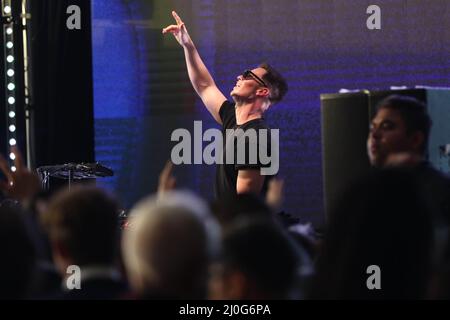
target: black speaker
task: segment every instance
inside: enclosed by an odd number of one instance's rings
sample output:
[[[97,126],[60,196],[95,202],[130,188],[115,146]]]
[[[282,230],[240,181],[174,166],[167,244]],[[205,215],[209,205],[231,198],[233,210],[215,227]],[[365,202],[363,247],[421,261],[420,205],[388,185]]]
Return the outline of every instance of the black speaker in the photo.
[[[367,172],[370,166],[366,151],[366,140],[368,132],[368,123],[370,118],[369,107],[369,96],[364,92],[356,92],[358,93],[335,94],[325,94],[321,95],[321,114],[323,173],[323,180],[326,217],[328,215],[329,209],[338,198],[345,187],[349,184],[357,177]]]
[[[377,104],[386,97],[394,94],[412,96],[427,104],[428,112],[433,122],[427,152],[428,160],[438,169],[446,173],[450,173],[450,89],[429,88],[423,87],[422,88],[398,90],[372,91],[367,90],[349,93],[321,94],[321,116],[324,201],[326,217],[336,201],[351,182],[368,173],[370,169],[370,165],[367,154],[366,142],[368,137],[370,121],[376,111]]]

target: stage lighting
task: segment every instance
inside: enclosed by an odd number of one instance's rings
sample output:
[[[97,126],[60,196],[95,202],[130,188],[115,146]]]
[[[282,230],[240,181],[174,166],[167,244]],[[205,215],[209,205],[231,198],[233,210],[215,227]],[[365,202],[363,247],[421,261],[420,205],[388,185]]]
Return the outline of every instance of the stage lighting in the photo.
[[[15,29],[14,14],[15,7],[11,7],[12,0],[1,0],[1,11],[2,17],[3,45],[4,51],[3,51],[6,70],[4,76],[4,80],[6,105],[8,106],[5,111],[6,115],[6,124],[7,132],[5,141],[8,141],[10,146],[16,145],[17,141],[17,126],[16,111],[17,83],[15,77],[15,68],[17,67],[15,61],[17,53],[15,49],[16,46],[14,42],[17,40],[14,33]],[[15,158],[15,154],[10,153],[9,158],[14,161]]]
[[[2,11],[2,16],[5,17],[11,17],[12,13],[11,0],[3,0],[1,1]]]

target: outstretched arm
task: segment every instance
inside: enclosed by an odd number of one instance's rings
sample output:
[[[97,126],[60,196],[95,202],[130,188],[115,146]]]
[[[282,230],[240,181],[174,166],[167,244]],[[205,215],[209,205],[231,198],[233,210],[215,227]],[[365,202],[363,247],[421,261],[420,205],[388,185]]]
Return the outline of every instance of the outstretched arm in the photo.
[[[170,160],[166,162],[165,166],[161,172],[159,178],[158,191],[156,192],[160,195],[168,191],[174,190],[176,185],[176,179],[173,175],[172,173],[173,169],[173,164]]]
[[[258,194],[261,192],[264,182],[265,176],[261,175],[259,169],[247,169],[245,170],[239,170],[237,179],[236,190],[237,194],[246,193],[251,193]]]
[[[284,191],[283,193],[284,185],[284,180],[278,178],[275,178],[271,179],[268,185],[268,189],[266,195],[266,203],[271,207],[274,212],[278,212],[281,210],[284,198]]]
[[[203,62],[193,42],[188,33],[185,25],[175,11],[171,11],[177,25],[170,25],[162,30],[162,34],[172,33],[179,44],[183,47],[184,51],[189,78],[195,90],[202,100],[208,110],[217,122],[221,124],[222,122],[219,115],[219,111],[221,106],[226,99],[222,92],[218,89],[212,77]]]

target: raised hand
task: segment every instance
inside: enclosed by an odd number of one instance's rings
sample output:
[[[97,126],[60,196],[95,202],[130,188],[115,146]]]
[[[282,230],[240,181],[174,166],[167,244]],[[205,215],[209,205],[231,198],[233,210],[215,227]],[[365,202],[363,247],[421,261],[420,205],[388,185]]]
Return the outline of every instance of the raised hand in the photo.
[[[284,191],[283,193],[284,185],[284,180],[276,178],[272,178],[269,183],[268,188],[266,195],[266,203],[275,211],[277,211],[281,209],[284,199]]]
[[[176,184],[176,180],[174,176],[172,174],[173,168],[173,164],[169,159],[166,164],[164,168],[161,172],[159,177],[158,194],[162,194],[167,191],[169,191],[175,189]]]
[[[164,34],[168,33],[172,33],[180,45],[184,47],[185,46],[193,42],[191,40],[184,23],[175,11],[172,11],[172,15],[176,21],[176,25],[170,25],[163,29],[162,32]]]
[[[4,157],[0,154],[0,169],[4,174],[7,180],[8,181],[0,181],[0,190],[7,196],[18,200],[22,202],[29,200],[37,193],[38,193],[41,187],[40,180],[37,174],[29,170],[25,165],[21,154],[17,147],[15,146],[11,148],[11,152],[15,155],[14,164],[16,171],[14,172],[10,170],[8,163]]]

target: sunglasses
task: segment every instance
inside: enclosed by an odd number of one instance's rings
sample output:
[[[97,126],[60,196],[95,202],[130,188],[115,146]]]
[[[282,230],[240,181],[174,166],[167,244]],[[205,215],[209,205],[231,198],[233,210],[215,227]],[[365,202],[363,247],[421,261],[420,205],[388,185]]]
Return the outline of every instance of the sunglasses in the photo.
[[[245,70],[242,74],[243,79],[253,79],[263,86],[266,87],[268,87],[264,81],[254,73],[250,70]]]

